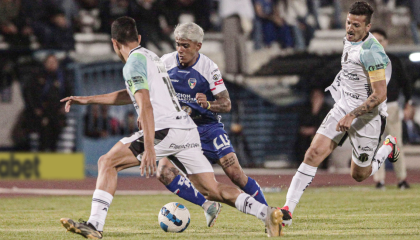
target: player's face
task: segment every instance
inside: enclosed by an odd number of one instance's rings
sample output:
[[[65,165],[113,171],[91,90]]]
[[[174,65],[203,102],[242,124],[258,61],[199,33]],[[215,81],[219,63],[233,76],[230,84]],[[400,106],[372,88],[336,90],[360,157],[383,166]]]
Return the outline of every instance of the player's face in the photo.
[[[386,48],[388,44],[388,40],[382,35],[378,33],[373,33],[374,36],[383,47]]]
[[[366,25],[366,16],[362,15],[354,15],[349,13],[347,17],[346,24],[346,37],[348,41],[353,42],[358,42],[362,40],[368,33],[371,27],[370,23]]]
[[[186,67],[191,66],[195,63],[197,59],[199,54],[198,52],[201,48],[201,43],[194,42],[190,40],[185,40],[176,38],[176,47],[178,54],[179,62],[180,62],[182,66]]]

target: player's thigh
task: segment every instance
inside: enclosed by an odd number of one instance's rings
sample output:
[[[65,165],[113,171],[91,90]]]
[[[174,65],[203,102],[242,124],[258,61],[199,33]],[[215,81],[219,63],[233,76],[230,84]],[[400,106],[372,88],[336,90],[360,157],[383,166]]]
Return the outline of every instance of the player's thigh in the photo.
[[[117,168],[117,172],[118,171],[131,167],[140,165],[139,164],[139,162],[132,152],[129,148],[130,144],[124,144],[120,141],[114,145],[105,155],[100,158],[99,166],[104,166],[113,167]]]
[[[200,127],[200,136],[201,146],[204,154],[209,161],[213,164],[218,163],[220,159],[231,153],[235,152],[230,140],[226,132],[223,127],[223,124],[219,123],[212,126],[202,129]]]
[[[371,164],[380,145],[383,132],[384,132],[386,120],[380,116],[376,116],[375,118],[369,119],[358,118],[356,122],[352,125],[348,132],[349,136],[349,140],[352,146],[352,161],[356,166],[352,167],[354,171],[363,173],[366,170],[358,169],[361,168],[368,168],[366,171],[369,171]]]

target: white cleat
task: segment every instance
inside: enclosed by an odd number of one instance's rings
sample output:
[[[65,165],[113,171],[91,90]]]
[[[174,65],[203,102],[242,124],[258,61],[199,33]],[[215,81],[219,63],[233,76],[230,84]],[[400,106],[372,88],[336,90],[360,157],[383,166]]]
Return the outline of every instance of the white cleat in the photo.
[[[221,203],[217,202],[213,202],[208,208],[206,212],[205,210],[204,213],[206,218],[207,224],[208,227],[212,227],[215,223],[218,216],[221,211],[222,206]]]

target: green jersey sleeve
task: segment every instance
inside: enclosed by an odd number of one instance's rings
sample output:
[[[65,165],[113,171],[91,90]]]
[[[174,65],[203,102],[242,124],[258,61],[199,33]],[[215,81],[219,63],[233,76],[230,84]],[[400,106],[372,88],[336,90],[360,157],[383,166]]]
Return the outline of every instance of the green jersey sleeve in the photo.
[[[141,89],[145,89],[149,90],[149,88],[147,78],[147,60],[145,56],[143,54],[139,53],[132,53],[129,57],[125,65],[123,70],[123,74],[124,78],[127,83],[132,94]]]
[[[384,50],[384,49],[376,39],[372,38],[362,44],[362,48],[360,54],[360,58],[363,65],[365,69],[369,72],[381,69],[385,69],[389,62],[389,59]]]

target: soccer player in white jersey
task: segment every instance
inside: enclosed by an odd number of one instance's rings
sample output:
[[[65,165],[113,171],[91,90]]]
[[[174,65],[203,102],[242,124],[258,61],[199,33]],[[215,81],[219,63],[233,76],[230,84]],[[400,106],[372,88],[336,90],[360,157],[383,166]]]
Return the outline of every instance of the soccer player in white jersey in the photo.
[[[396,145],[396,139],[388,134],[383,145],[379,149],[387,115],[386,108],[387,84],[391,75],[391,63],[383,48],[369,31],[371,27],[370,19],[373,13],[372,7],[367,2],[356,2],[351,5],[346,22],[346,35],[344,39],[344,48],[341,60],[342,68],[331,86],[327,88],[332,95],[336,103],[324,120],[305,155],[304,160],[298,169],[290,185],[286,198],[286,202],[282,210],[284,214],[283,219],[283,224],[290,225],[292,221],[292,214],[304,191],[312,181],[319,165],[337,146],[342,144],[349,136],[352,147],[351,175],[357,182],[361,182],[375,173],[387,158],[392,162],[398,161],[399,151]]]
[[[96,187],[92,201],[91,216],[87,222],[76,222],[68,218],[59,219],[63,226],[69,231],[91,239],[101,239],[103,235],[103,229],[108,211],[117,187],[117,172],[126,168],[140,165],[141,173],[148,177],[156,172],[156,160],[169,156],[176,156],[185,167],[190,179],[194,186],[185,178],[179,175],[166,185],[168,189],[179,195],[184,194],[188,200],[194,203],[200,202],[204,209],[207,201],[194,187],[206,190],[207,199],[225,203],[245,213],[253,215],[265,222],[268,236],[281,236],[283,213],[278,209],[261,204],[248,194],[242,193],[238,188],[216,182],[213,170],[210,164],[202,153],[199,134],[194,123],[188,114],[182,111],[165,68],[159,57],[152,52],[140,46],[141,36],[137,34],[136,22],[130,17],[121,17],[114,21],[111,27],[111,34],[114,51],[125,64],[123,71],[126,89],[107,94],[83,97],[68,97],[61,100],[66,101],[65,110],[69,111],[72,104],[97,104],[116,105],[133,104],[138,114],[138,124],[140,131],[135,133],[130,137],[123,138],[106,154],[101,157],[98,162],[98,175]]]

